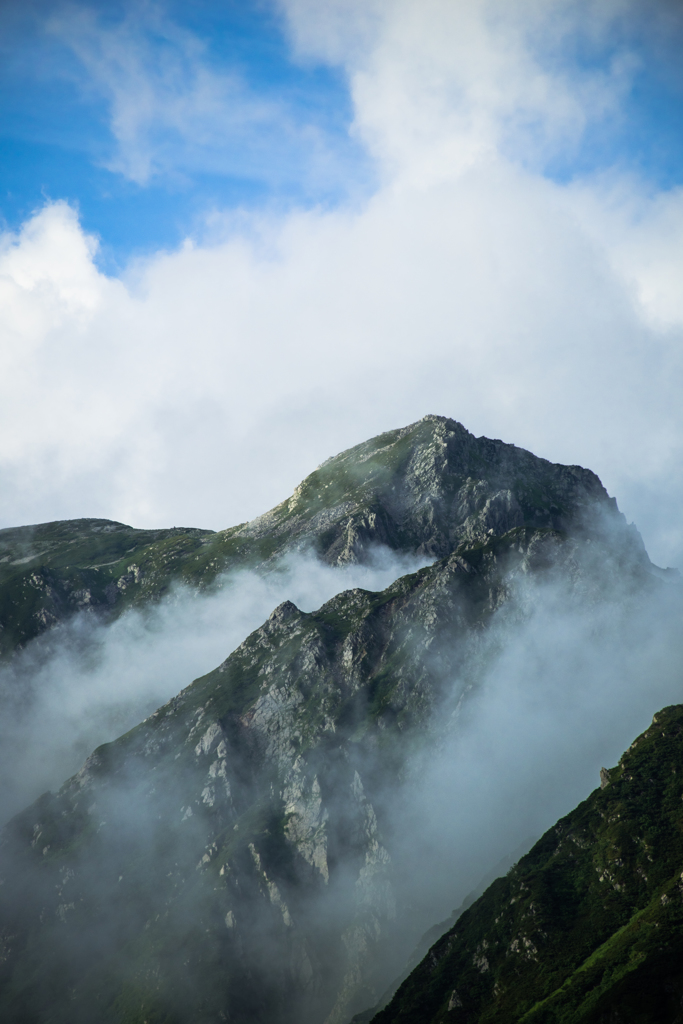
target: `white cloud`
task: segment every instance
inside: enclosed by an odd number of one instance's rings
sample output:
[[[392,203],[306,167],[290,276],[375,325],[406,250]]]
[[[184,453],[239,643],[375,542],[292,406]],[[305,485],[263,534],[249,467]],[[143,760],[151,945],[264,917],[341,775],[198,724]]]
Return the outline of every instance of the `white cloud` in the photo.
[[[400,0],[391,3],[338,0],[322,8],[310,0],[281,0],[298,52],[338,61],[347,68],[356,105],[355,128],[392,178],[405,178],[425,185],[446,179],[505,149],[526,164],[541,166],[552,156],[577,144],[587,124],[616,115],[638,61],[625,44],[615,48],[609,60],[590,69],[587,62],[579,74],[566,49],[579,37],[588,52],[602,48],[632,5],[626,0],[608,0],[596,10],[574,0],[526,0],[513,6],[500,0]]]
[[[35,344],[45,331],[71,317],[80,319],[97,305],[98,276],[92,262],[97,246],[96,240],[81,233],[74,213],[65,203],[57,203],[40,216],[30,219],[18,234],[4,234],[0,248],[0,276],[3,305],[12,316],[4,325],[20,345]],[[3,355],[12,351],[3,345]]]
[[[677,330],[683,323],[683,192],[680,187],[658,193],[638,188],[637,183],[611,175],[603,175],[592,181],[574,186],[575,206],[584,227],[598,243],[607,241],[610,262],[616,272],[627,282],[640,314],[654,331]]]
[[[529,3],[491,21],[492,5],[407,2],[375,6],[333,5],[305,23],[308,8],[302,0],[290,6],[300,49],[317,47],[348,67],[356,105],[356,123],[384,171],[384,185],[361,207],[212,221],[212,242],[194,243],[136,264],[118,281],[96,271],[91,246],[67,206],[49,205],[3,245],[3,338],[8,338],[8,371],[0,379],[0,464],[4,478],[2,519],[7,523],[101,514],[136,524],[226,526],[275,505],[318,461],[366,437],[433,411],[454,416],[476,433],[502,437],[552,459],[593,467],[643,530],[653,557],[670,564],[683,554],[680,466],[683,425],[680,405],[682,312],[676,287],[681,219],[677,194],[653,195],[632,180],[561,186],[542,177],[538,158],[520,162],[515,151],[537,119],[538,152],[580,132],[584,119],[618,102],[626,71],[599,79],[560,60],[563,21],[578,7]],[[550,40],[545,64],[538,55],[545,32]],[[333,24],[336,14],[347,32],[342,39]]]

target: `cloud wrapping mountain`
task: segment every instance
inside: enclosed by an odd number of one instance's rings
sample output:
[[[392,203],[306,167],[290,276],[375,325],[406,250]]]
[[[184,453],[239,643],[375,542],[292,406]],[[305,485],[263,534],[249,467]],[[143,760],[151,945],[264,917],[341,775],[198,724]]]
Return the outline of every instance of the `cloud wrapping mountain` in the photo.
[[[532,833],[542,831],[593,785],[604,762],[653,710],[680,690],[680,586],[673,575],[653,567],[639,539],[591,471],[548,463],[516,447],[473,436],[452,420],[430,416],[410,427],[378,437],[324,464],[298,488],[291,499],[240,531],[271,539],[291,520],[294,540],[317,534],[332,558],[376,534],[414,551],[417,538],[441,558],[376,593],[352,588],[307,614],[285,601],[218,668],[197,680],[123,737],[98,748],[56,794],[46,794],[10,822],[3,835],[2,937],[5,946],[1,1010],[9,1022],[30,1012],[38,1019],[140,1021],[152,1015],[173,1022],[219,1019],[344,1024],[353,1013],[377,1002],[424,928],[447,916],[485,871]]]

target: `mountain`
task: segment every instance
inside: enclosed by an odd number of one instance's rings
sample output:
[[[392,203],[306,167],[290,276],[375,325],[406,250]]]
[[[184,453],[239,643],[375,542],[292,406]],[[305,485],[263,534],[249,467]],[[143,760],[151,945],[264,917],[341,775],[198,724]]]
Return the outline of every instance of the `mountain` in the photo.
[[[508,637],[518,633],[537,598],[556,592],[568,608],[635,605],[668,587],[593,472],[556,465],[503,442],[474,437],[452,420],[428,416],[410,427],[383,435],[330,460],[304,481],[290,499],[255,521],[221,534],[144,534],[113,524],[54,526],[55,546],[36,556],[44,572],[72,581],[88,568],[116,586],[114,611],[129,601],[155,600],[177,579],[206,588],[237,564],[271,568],[282,553],[309,548],[333,565],[369,557],[373,544],[431,555],[435,563],[400,579],[381,593],[347,590],[309,614],[286,601],[222,663],[121,738],[97,749],[57,793],[46,793],[5,827],[0,854],[0,1019],[9,1022],[184,1024],[223,1020],[241,1024],[345,1024],[353,1013],[376,1002],[424,929],[420,873],[400,866],[408,790],[446,743],[455,742],[489,667]],[[135,541],[135,564],[112,558]],[[132,583],[119,587],[123,565]]]
[[[506,876],[498,879],[433,946],[384,1010],[370,1018],[374,1024],[431,1024],[454,1021],[538,1024],[672,1023],[683,1019],[683,873],[683,705],[674,705],[656,714],[649,729],[636,739],[612,771],[602,770],[602,787],[549,830]]]
[[[206,549],[214,533],[201,530],[138,530],[109,520],[81,519],[0,530],[0,653],[6,655],[21,648],[53,626],[80,612],[121,612],[144,596],[159,597],[168,589],[171,580],[182,577],[182,568],[192,561],[197,563],[196,573],[201,577],[210,558]]]
[[[0,530],[0,653],[8,654],[77,612],[94,611],[110,616],[163,597],[176,584],[203,591],[220,584],[221,576],[237,568],[272,569],[281,555],[294,550],[310,550],[331,566],[362,561],[372,547],[380,543],[394,550],[443,557],[462,545],[471,546],[520,526],[564,530],[576,526],[589,509],[599,508],[612,523],[619,519],[616,506],[592,471],[553,464],[501,441],[473,437],[461,424],[443,417],[428,416],[414,425],[380,435],[327,461],[301,483],[292,496],[258,519],[216,533],[197,529],[139,530],[108,520],[85,519]],[[631,533],[629,543],[637,546],[637,534]]]
[[[394,978],[382,994],[378,1002],[375,1006],[354,1015],[350,1024],[368,1024],[377,1015],[380,1010],[387,1006],[401,985],[421,962],[438,939],[454,925],[462,915],[488,888],[491,883],[508,872],[535,842],[535,838],[527,837],[520,845],[495,864],[493,868],[481,879],[475,889],[468,893],[460,906],[452,911],[448,918],[433,925],[422,935],[403,967],[400,974]]]

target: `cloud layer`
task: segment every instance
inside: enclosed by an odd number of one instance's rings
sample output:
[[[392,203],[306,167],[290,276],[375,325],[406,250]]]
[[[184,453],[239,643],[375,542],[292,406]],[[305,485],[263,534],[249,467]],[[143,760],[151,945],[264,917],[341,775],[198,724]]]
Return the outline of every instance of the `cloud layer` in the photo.
[[[131,265],[118,280],[98,271],[95,240],[83,233],[75,210],[60,202],[47,204],[16,235],[4,234],[0,256],[2,343],[0,461],[3,525],[95,514],[142,525],[194,525],[220,528],[251,517],[283,498],[319,461],[373,434],[435,412],[456,417],[477,434],[504,438],[554,461],[585,464],[595,470],[643,532],[653,559],[673,565],[683,552],[680,465],[683,425],[680,408],[683,311],[679,292],[683,193],[658,192],[624,169],[563,183],[548,176],[547,167],[593,127],[618,119],[638,61],[627,43],[609,48],[604,40],[634,11],[634,4],[522,4],[461,3],[325,4],[291,0],[285,6],[298,59],[328,60],[344,68],[355,104],[354,132],[373,158],[381,185],[368,199],[331,210],[302,210],[280,215],[213,213],[199,239]],[[199,94],[170,98],[156,90],[154,124],[171,123]],[[579,26],[602,62],[572,58]],[[141,147],[139,175],[150,174],[159,154]],[[97,73],[115,74],[118,57],[110,54]]]

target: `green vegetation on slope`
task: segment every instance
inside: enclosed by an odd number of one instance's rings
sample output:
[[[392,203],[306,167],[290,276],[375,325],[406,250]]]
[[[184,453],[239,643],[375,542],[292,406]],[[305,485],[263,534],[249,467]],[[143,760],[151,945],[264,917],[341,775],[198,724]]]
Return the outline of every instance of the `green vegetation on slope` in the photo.
[[[375,1024],[439,1024],[457,1020],[496,1024],[595,1024],[613,1020],[625,1024],[671,1023],[680,1019],[683,976],[680,968],[683,943],[683,706],[675,705],[656,715],[650,728],[635,741],[609,775],[609,783],[560,820],[505,877],[497,880],[436,944],[400,988],[389,1005],[372,1019]]]

